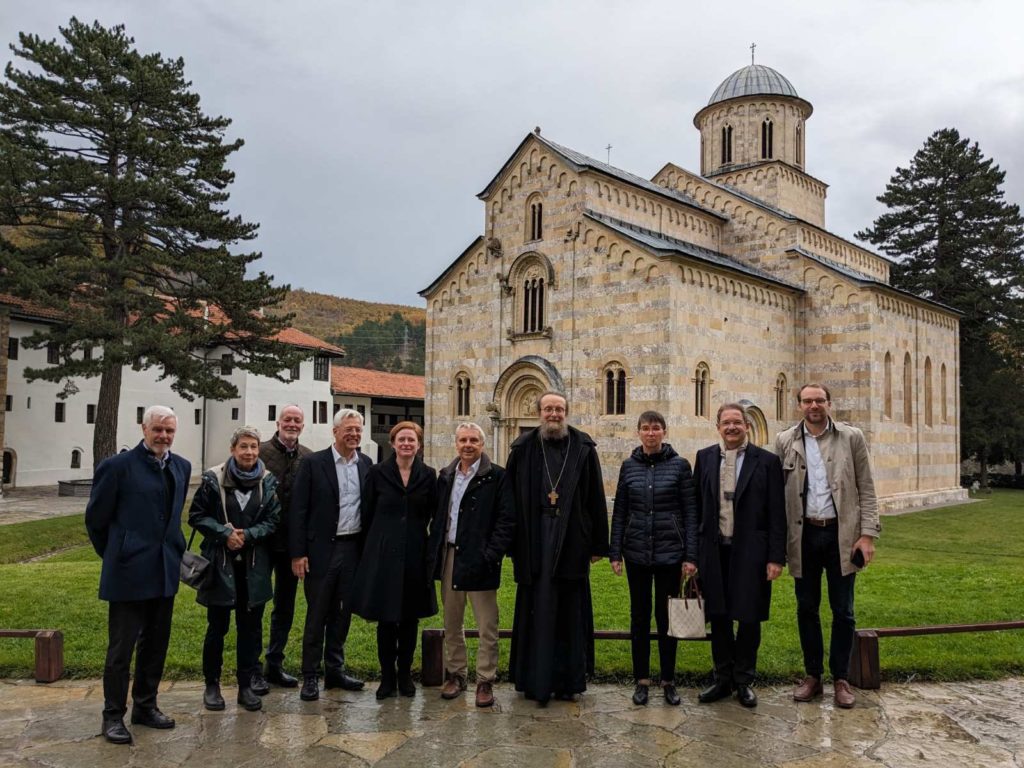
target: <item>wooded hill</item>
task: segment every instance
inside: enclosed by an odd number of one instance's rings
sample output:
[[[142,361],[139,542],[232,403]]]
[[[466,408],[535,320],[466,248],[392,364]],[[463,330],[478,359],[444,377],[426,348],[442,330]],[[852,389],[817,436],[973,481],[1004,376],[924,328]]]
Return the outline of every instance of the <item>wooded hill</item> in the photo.
[[[397,312],[411,324],[425,324],[425,309],[402,305],[369,302],[312,292],[301,289],[293,289],[279,308],[281,312],[296,313],[291,325],[324,340],[331,339],[349,333],[357,326],[368,321],[383,322]]]

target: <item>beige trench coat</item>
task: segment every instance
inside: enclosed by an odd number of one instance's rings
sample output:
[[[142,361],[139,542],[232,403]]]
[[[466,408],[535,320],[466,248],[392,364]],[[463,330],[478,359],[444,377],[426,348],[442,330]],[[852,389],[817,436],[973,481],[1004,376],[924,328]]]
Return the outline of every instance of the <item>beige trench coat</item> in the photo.
[[[848,575],[859,570],[851,561],[853,546],[862,535],[877,538],[880,534],[880,524],[869,456],[862,431],[850,425],[832,421],[829,436],[818,441],[838,518],[838,536],[842,574]],[[790,575],[801,578],[801,551],[807,466],[802,430],[803,421],[776,436],[774,451],[781,459],[784,471],[787,520],[787,558]]]

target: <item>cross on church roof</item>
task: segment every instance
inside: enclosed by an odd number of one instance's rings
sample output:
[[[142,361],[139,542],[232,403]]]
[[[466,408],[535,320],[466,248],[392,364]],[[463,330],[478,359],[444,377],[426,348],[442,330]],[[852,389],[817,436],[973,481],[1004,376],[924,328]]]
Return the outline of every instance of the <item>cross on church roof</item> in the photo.
[[[755,53],[756,43],[752,43],[750,46],[751,54],[751,64],[753,67],[754,63],[754,57]]]

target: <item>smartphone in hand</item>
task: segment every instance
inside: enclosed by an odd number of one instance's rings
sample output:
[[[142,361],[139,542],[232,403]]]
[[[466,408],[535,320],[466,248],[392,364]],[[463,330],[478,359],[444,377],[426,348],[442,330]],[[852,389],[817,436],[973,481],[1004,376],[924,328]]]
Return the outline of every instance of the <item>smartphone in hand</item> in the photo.
[[[865,560],[863,552],[860,548],[855,548],[853,552],[851,557],[851,561],[856,567],[861,568],[865,568]]]

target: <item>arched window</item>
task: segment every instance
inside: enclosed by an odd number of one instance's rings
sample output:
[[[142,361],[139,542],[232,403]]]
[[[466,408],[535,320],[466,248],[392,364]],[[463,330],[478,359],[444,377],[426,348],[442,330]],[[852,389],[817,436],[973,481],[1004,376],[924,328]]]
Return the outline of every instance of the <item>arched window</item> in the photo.
[[[941,409],[941,415],[942,423],[948,423],[947,395],[946,367],[944,363],[940,366],[940,387]]]
[[[795,132],[795,160],[796,164],[802,166],[803,164],[803,146],[802,125],[797,125]]]
[[[454,386],[455,400],[455,416],[460,417],[470,416],[470,406],[471,384],[468,374],[464,373],[459,373],[456,377]]]
[[[892,355],[887,351],[884,360],[884,380],[883,384],[884,390],[884,416],[891,420],[893,415],[892,396]]]
[[[761,155],[762,159],[773,159],[773,121],[769,118],[765,118],[762,124],[761,131]]]
[[[524,282],[523,289],[524,293],[523,310],[523,332],[538,332],[544,329],[544,277],[527,277]]]
[[[786,410],[788,383],[785,374],[780,373],[777,378],[775,390],[775,408],[776,414],[775,419],[782,420],[786,418]]]
[[[528,199],[526,209],[526,223],[527,241],[542,240],[543,232],[543,203],[540,194],[535,194]]]
[[[724,125],[721,130],[721,141],[722,145],[721,150],[721,164],[733,163],[733,129],[731,125]]]
[[[71,459],[70,468],[77,469],[81,468],[81,458],[82,454],[80,450],[74,449],[71,453]]]
[[[609,415],[624,415],[626,411],[626,390],[627,378],[623,367],[618,362],[612,362],[607,365],[604,370],[603,386],[604,398],[604,414]]]
[[[932,368],[930,357],[926,357],[924,368],[924,395],[925,423],[928,427],[933,425],[933,409]]]
[[[913,405],[912,401],[913,395],[913,372],[910,353],[905,353],[904,362],[904,384],[903,388],[904,406],[904,422],[909,425],[913,425]]]
[[[702,362],[697,365],[694,378],[695,416],[708,417],[709,408],[708,406],[710,394],[710,373],[709,368],[706,363]]]

